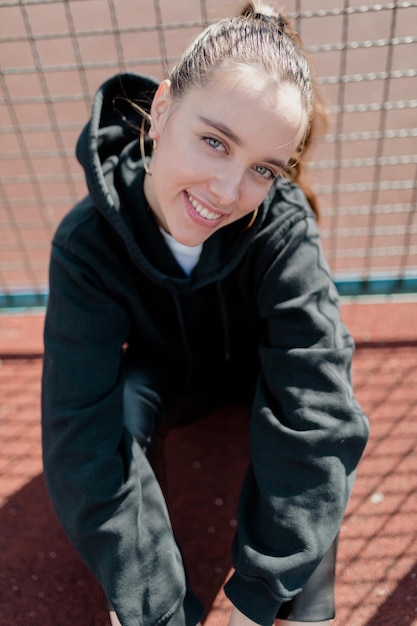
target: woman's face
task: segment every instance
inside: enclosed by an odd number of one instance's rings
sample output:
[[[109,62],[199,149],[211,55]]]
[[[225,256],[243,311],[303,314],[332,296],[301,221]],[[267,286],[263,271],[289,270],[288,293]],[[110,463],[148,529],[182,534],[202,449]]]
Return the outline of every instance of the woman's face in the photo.
[[[172,99],[169,81],[164,81],[156,93],[151,109],[152,123],[150,136],[158,143],[150,164],[152,175],[145,178],[145,195],[161,227],[183,244],[193,246],[203,243],[217,230],[253,212],[263,200],[276,176],[281,173],[300,142],[306,130],[306,117],[297,88],[286,83],[271,86],[271,80],[254,75],[254,71],[241,68],[230,75],[224,74],[214,79],[208,88],[193,88],[180,100]]]

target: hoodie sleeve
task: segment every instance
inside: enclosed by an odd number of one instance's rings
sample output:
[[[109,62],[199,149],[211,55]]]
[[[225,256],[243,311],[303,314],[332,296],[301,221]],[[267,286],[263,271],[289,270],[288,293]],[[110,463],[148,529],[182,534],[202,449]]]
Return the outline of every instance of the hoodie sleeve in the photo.
[[[68,536],[99,581],[124,626],[137,626],[144,623],[168,623],[171,615],[181,606],[185,588],[182,562],[172,534],[163,498],[144,455],[123,426],[122,385],[122,346],[129,334],[129,319],[121,303],[109,294],[99,274],[71,250],[54,243],[50,268],[50,292],[45,328],[45,350],[42,393],[42,420],[44,471],[50,495],[58,516]],[[152,569],[158,565],[157,580]],[[149,506],[141,506],[145,496]],[[139,602],[140,597],[148,598],[146,603]]]
[[[338,296],[322,253],[315,218],[305,218],[296,222],[285,236],[278,232],[275,241],[279,250],[259,273],[258,308],[265,328],[260,348],[261,372],[253,405],[250,436],[251,462],[241,494],[238,517],[238,528],[233,547],[234,574],[225,586],[226,595],[245,615],[263,626],[271,626],[282,603],[289,600],[299,592],[327,551],[338,533],[352,485],[355,470],[368,438],[368,423],[353,395],[351,381],[352,339],[339,319]]]

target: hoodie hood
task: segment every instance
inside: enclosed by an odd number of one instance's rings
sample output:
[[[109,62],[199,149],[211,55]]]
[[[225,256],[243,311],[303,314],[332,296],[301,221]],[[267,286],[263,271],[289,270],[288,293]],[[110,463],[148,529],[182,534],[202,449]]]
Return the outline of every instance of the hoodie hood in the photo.
[[[140,103],[145,110],[149,109],[154,95],[158,87],[158,83],[151,78],[127,73],[114,76],[101,85],[94,98],[91,117],[80,135],[77,145],[76,152],[77,158],[84,170],[89,191],[98,208],[104,212],[113,206],[119,208],[118,197],[107,197],[110,191],[108,175],[117,165],[124,149],[130,144],[137,141],[142,119],[141,115],[135,111],[133,107],[129,107],[129,101]],[[149,140],[144,145],[149,155]]]
[[[174,292],[186,292],[209,283],[220,281],[238,265],[262,223],[264,212],[261,207],[255,222],[250,228],[246,228],[251,216],[246,216],[240,220],[215,232],[204,244],[201,258],[205,261],[198,265],[190,277],[172,274],[158,267],[144,251],[147,240],[161,236],[143,192],[144,168],[139,149],[139,135],[142,117],[129,103],[134,102],[148,111],[159,83],[150,77],[129,73],[123,73],[112,77],[99,88],[94,99],[91,118],[80,135],[76,150],[77,158],[84,170],[89,193],[96,209],[101,213],[122,239],[133,262],[155,282],[162,283]],[[151,140],[145,138],[145,152],[148,157],[151,151]]]

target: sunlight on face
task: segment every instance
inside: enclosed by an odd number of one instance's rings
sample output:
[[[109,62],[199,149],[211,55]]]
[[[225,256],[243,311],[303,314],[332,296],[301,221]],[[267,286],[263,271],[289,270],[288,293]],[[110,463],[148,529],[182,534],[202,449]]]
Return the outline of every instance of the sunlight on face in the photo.
[[[158,144],[151,161],[152,176],[145,177],[145,195],[161,227],[183,244],[193,246],[203,242],[217,230],[254,211],[263,200],[276,176],[280,175],[302,139],[306,129],[306,117],[297,88],[287,83],[276,84],[252,68],[239,67],[230,72],[222,71],[206,88],[192,88],[180,101],[172,100],[169,81],[164,81],[156,94],[151,108],[152,124],[150,135]]]

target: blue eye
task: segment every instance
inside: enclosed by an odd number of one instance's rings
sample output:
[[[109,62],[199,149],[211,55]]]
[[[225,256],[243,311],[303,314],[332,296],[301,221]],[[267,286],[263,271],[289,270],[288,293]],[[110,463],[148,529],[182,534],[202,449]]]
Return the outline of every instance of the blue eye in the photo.
[[[255,166],[254,169],[261,177],[267,179],[267,180],[271,180],[275,179],[276,176],[274,172],[268,168],[264,166]]]
[[[219,140],[213,137],[205,136],[207,137],[203,137],[203,139],[209,147],[217,151],[221,151],[225,153],[226,149],[223,143]]]

